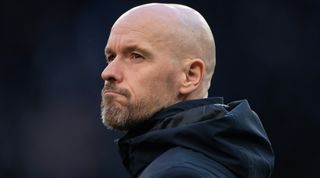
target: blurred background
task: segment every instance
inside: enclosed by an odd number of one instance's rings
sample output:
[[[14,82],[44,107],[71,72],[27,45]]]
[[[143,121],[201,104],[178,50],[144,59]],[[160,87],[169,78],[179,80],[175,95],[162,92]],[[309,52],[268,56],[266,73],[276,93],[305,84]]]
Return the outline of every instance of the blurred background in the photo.
[[[104,49],[110,29],[114,21],[123,13],[134,6],[155,1],[129,0],[110,1],[102,0],[70,0],[66,1],[32,0],[27,1],[7,0],[1,2],[1,49],[0,76],[1,80],[0,91],[0,178],[7,178],[106,178],[129,178],[122,164],[114,140],[121,137],[121,133],[107,130],[100,121],[100,92],[103,82],[99,76],[105,66]],[[275,170],[272,178],[318,177],[320,154],[319,132],[320,128],[319,96],[320,32],[320,0],[292,0],[228,1],[222,0],[202,1],[190,0],[188,1],[157,1],[162,2],[182,3],[190,6],[199,11],[206,18],[214,33],[217,49],[217,63],[216,70],[210,91],[210,96],[224,96],[226,103],[235,100],[247,98],[255,111],[259,114],[273,145],[276,156]]]

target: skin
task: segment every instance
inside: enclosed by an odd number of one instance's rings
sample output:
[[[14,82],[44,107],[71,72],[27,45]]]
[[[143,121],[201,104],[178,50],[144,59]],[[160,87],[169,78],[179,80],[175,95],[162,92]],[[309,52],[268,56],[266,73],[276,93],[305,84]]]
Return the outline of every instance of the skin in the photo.
[[[128,11],[119,18],[112,27],[105,51],[106,57],[108,64],[101,74],[102,78],[105,82],[102,92],[102,101],[101,106],[103,123],[108,127],[124,131],[129,130],[133,128],[148,119],[156,112],[173,104],[186,100],[202,98],[207,97],[207,91],[209,87],[215,64],[215,50],[213,37],[209,27],[205,20],[197,11],[185,6],[174,4],[162,4],[154,3],[136,7]]]

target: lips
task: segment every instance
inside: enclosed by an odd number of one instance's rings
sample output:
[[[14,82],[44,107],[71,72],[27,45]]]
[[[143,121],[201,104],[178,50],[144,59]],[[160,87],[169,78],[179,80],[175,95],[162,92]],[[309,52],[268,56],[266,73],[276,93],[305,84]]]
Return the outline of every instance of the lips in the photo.
[[[125,97],[130,98],[130,94],[128,90],[126,89],[120,88],[110,84],[109,85],[105,85],[102,90],[102,94],[105,95],[120,95]]]
[[[116,91],[112,90],[104,90],[103,94],[104,93],[106,95],[110,94],[115,95],[124,95]]]

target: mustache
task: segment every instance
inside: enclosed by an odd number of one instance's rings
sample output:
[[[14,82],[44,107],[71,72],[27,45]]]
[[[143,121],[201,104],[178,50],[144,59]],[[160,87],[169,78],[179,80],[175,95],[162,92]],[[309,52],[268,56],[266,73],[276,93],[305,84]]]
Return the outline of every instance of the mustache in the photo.
[[[114,83],[109,83],[105,84],[102,90],[102,94],[106,92],[107,91],[113,92],[124,96],[130,98],[131,96],[130,92],[126,89],[117,87]]]

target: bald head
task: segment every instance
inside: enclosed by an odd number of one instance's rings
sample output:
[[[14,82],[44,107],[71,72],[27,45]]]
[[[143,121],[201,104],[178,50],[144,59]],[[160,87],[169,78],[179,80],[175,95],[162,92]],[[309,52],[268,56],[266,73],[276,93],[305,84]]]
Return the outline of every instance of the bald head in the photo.
[[[215,51],[214,42],[211,30],[203,17],[196,11],[186,6],[174,4],[158,4],[153,3],[136,7],[126,12],[116,21],[111,30],[106,47],[105,52],[108,64],[101,75],[105,83],[102,93],[101,115],[105,125],[111,128],[116,128],[120,130],[129,130],[144,121],[148,119],[155,113],[161,109],[182,101],[207,97],[210,84],[211,77],[213,73],[215,64]]]
[[[193,9],[184,5],[152,3],[135,7],[123,14],[115,23],[112,28],[111,33],[121,33],[122,30],[128,30],[128,28],[139,33],[146,34],[151,41],[152,38],[152,43],[162,49],[174,56],[173,60],[180,62],[184,60],[198,58],[202,60],[205,65],[201,88],[200,92],[203,98],[207,96],[207,91],[210,86],[210,82],[214,71],[215,63],[215,46],[213,36],[209,26],[200,13]]]

